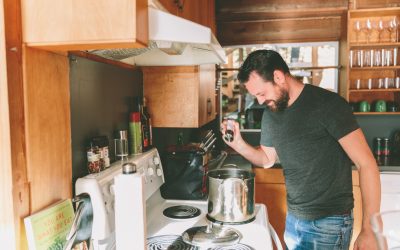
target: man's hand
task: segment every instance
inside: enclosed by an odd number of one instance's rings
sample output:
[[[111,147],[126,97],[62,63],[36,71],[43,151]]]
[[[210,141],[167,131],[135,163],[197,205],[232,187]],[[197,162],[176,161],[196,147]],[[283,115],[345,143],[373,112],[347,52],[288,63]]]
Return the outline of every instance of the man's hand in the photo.
[[[373,232],[371,231],[373,230],[362,230],[358,236],[354,244],[354,250],[377,250],[378,248],[376,240]]]
[[[239,143],[241,143],[243,139],[242,139],[240,131],[239,123],[235,121],[232,121],[234,126],[233,127],[233,140],[230,142],[225,139],[225,135],[224,137],[227,127],[227,122],[225,119],[221,124],[221,132],[223,136],[222,137],[225,143],[234,149],[234,150],[239,151]]]

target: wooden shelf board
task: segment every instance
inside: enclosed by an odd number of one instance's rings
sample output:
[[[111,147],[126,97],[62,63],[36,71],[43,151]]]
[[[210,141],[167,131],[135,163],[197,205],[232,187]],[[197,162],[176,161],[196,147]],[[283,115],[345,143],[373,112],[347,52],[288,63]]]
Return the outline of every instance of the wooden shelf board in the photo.
[[[350,68],[350,70],[359,71],[377,70],[389,70],[400,69],[400,66],[386,66],[384,67],[354,67]]]
[[[355,115],[400,115],[400,112],[354,112]]]
[[[353,43],[350,43],[350,49],[365,48],[378,48],[395,47],[400,47],[400,42],[394,42],[376,43],[358,43],[360,44],[355,43],[351,42]]]
[[[396,89],[390,88],[392,89],[352,89],[348,90],[352,93],[363,92],[400,92],[400,89]]]

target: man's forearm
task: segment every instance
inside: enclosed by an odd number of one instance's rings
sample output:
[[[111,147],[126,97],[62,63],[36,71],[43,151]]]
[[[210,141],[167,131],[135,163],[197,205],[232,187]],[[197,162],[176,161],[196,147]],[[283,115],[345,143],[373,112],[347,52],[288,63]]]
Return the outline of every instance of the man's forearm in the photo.
[[[256,148],[248,144],[243,140],[241,140],[241,141],[237,143],[233,149],[243,156],[245,158],[250,161],[253,165],[261,167],[269,167],[273,165],[275,160],[276,159],[269,159],[266,154],[261,148],[261,147]]]
[[[363,218],[362,223],[362,229],[370,229],[371,225],[370,224],[370,220],[372,215],[380,210],[380,201],[381,197],[380,180],[379,171],[377,166],[374,162],[367,166],[361,166],[359,169],[359,176],[362,199]]]

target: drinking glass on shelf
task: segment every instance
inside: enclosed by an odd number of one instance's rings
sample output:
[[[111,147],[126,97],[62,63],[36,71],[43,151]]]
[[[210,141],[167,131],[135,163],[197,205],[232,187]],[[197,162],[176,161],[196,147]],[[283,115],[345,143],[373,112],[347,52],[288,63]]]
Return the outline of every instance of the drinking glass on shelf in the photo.
[[[123,161],[127,159],[128,153],[128,143],[127,139],[123,138],[119,138],[121,139],[114,139],[115,147],[115,156],[117,161],[117,158],[120,158],[121,161]]]
[[[371,58],[372,54],[371,55],[371,50],[365,50],[364,53],[363,66],[367,67],[372,66],[372,62]]]
[[[373,66],[378,67],[376,66],[381,66],[381,51],[380,49],[376,49],[375,51],[374,49],[373,56]]]
[[[392,18],[388,21],[388,27],[390,35],[390,42],[397,42],[398,40],[398,28],[397,30],[398,24],[399,24],[396,16]]]
[[[389,48],[385,50],[386,55],[385,56],[385,61],[386,59],[385,65],[388,66],[393,66],[393,48]]]
[[[356,42],[360,41],[359,40],[359,33],[360,33],[362,28],[361,27],[361,21],[359,20],[355,20],[353,24],[353,29],[355,32],[356,38]]]
[[[367,18],[365,22],[365,30],[367,39],[367,43],[370,43],[371,41],[371,36],[373,29],[373,24],[371,20],[372,19]]]
[[[378,34],[378,40],[379,42],[383,42],[382,35],[385,30],[384,20],[383,19],[379,19],[378,22],[377,26]]]

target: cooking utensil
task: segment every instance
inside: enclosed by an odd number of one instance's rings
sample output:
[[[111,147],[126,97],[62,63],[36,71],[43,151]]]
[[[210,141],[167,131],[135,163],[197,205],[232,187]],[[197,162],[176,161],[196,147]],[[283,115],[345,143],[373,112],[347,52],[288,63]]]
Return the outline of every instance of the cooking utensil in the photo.
[[[210,143],[206,145],[203,149],[206,153],[210,150],[213,144],[215,143],[216,139],[215,137]]]
[[[241,224],[250,222],[255,219],[255,207],[254,178],[255,174],[250,171],[236,168],[224,168],[208,171],[208,212],[207,217],[210,221],[228,224]]]
[[[214,136],[214,134],[212,130],[210,130],[201,142],[199,146],[199,147],[203,147],[206,143],[210,137]]]
[[[204,142],[206,143],[202,143],[198,146],[203,149],[204,149],[206,145],[208,145],[210,141],[214,138],[215,138],[214,134],[212,133],[210,137],[209,135],[209,138]]]
[[[235,229],[223,226],[210,223],[206,226],[201,226],[193,227],[188,229],[182,234],[182,238],[185,243],[196,246],[200,247],[201,249],[206,248],[206,249],[211,248],[223,246],[229,246],[234,245],[239,243],[242,237],[241,233]]]

